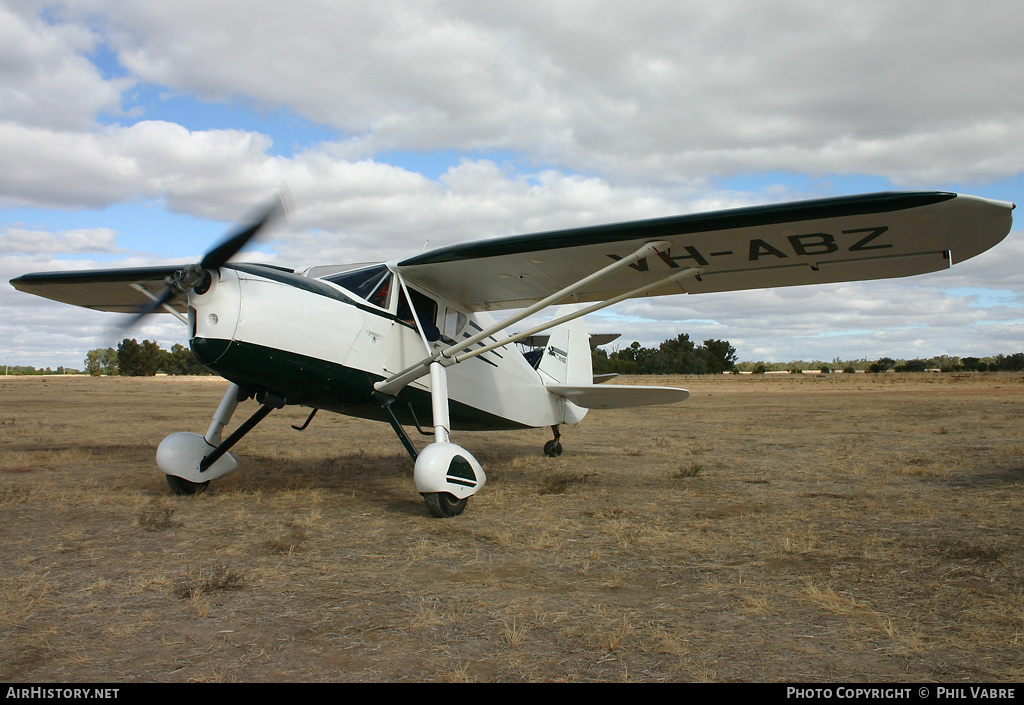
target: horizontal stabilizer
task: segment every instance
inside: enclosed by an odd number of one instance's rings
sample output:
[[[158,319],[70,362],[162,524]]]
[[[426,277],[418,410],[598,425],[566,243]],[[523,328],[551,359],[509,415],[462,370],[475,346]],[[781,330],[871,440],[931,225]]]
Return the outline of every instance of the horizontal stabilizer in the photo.
[[[563,397],[580,407],[591,409],[610,409],[669,404],[681,402],[688,398],[689,392],[684,389],[666,387],[600,384],[577,385],[548,384],[546,389],[557,396]]]

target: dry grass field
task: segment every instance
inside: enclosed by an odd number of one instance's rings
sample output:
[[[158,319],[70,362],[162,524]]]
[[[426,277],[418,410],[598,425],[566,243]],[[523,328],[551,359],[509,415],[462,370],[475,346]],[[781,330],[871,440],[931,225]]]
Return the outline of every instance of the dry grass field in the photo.
[[[0,378],[0,682],[360,681],[862,681],[1007,682],[1024,680],[1024,375],[886,375],[636,378],[633,383],[679,384],[693,393],[684,405],[592,414],[582,424],[563,429],[564,456],[549,460],[540,453],[549,431],[455,434],[483,463],[490,481],[458,519],[432,519],[414,489],[411,463],[388,426],[322,413],[302,434],[289,428],[306,417],[302,409],[276,411],[234,450],[241,467],[196,498],[173,497],[155,466],[155,448],[164,435],[181,430],[204,432],[226,386],[223,381],[192,378]],[[235,424],[255,406],[241,406]]]

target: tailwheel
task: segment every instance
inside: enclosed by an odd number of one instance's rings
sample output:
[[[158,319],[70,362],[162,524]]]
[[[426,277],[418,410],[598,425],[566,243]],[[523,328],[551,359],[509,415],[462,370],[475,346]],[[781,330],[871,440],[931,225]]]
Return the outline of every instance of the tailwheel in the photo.
[[[180,477],[169,475],[165,475],[168,484],[175,495],[184,496],[189,496],[201,493],[207,489],[209,482],[195,483]]]
[[[546,457],[559,457],[562,453],[562,446],[560,442],[560,432],[558,424],[550,426],[555,438],[545,443],[543,450]]]
[[[433,492],[431,493],[423,493],[424,500],[431,515],[438,518],[444,518],[457,516],[462,513],[466,506],[468,498],[458,499],[452,494],[445,492]]]

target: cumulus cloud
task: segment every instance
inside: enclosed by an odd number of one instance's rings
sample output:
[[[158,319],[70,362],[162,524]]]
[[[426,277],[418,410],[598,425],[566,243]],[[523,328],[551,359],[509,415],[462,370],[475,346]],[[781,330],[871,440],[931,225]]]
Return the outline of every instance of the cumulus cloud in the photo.
[[[426,2],[275,3],[268,0],[131,4],[94,0],[87,8],[105,26],[123,64],[138,78],[219,101],[242,97],[270,106],[288,106],[311,120],[341,129],[353,159],[392,149],[515,149],[567,168],[651,179],[680,179],[761,169],[790,169],[817,173],[882,173],[897,181],[989,179],[1017,172],[1023,133],[1019,54],[1010,3],[935,2],[922,14],[919,4],[904,2],[836,6],[810,2],[767,4],[751,1],[623,4],[616,2],[518,3]]]
[[[0,250],[9,253],[34,254],[38,253],[61,254],[100,253],[118,253],[124,251],[116,244],[116,234],[113,230],[102,228],[66,231],[57,233],[12,228],[0,232]]]
[[[120,102],[121,93],[132,84],[128,79],[105,79],[100,72],[84,55],[94,48],[98,40],[96,34],[79,24],[48,24],[36,15],[32,6],[26,3],[0,5],[0,121],[9,121],[53,129],[84,129],[92,125],[99,113],[116,109]]]

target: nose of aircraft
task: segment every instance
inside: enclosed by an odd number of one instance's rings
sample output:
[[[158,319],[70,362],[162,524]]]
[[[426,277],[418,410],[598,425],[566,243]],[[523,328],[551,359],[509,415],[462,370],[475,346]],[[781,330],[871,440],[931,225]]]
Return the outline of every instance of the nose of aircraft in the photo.
[[[234,337],[239,318],[241,301],[239,280],[236,271],[226,268],[222,268],[211,272],[211,279],[208,287],[197,287],[190,293],[188,314],[191,335],[190,342],[193,351],[201,363],[208,365],[215,364],[227,349]]]

